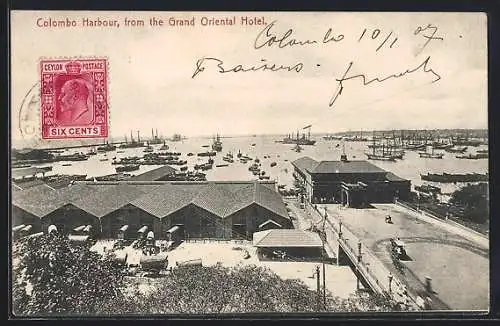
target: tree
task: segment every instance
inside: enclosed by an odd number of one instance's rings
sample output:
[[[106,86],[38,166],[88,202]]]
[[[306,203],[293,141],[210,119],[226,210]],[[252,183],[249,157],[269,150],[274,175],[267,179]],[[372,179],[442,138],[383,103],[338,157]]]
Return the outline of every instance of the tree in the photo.
[[[366,311],[390,311],[399,310],[396,303],[383,296],[358,293],[347,299],[335,297],[328,293],[327,306],[322,306],[322,300],[315,291],[310,290],[301,280],[284,280],[268,269],[252,265],[229,268],[219,265],[206,267],[195,266],[176,268],[170,277],[156,280],[154,290],[147,294],[143,294],[136,291],[128,298],[121,301],[114,301],[100,307],[102,313],[135,314],[139,313],[156,314],[190,313],[194,314],[209,313],[304,312],[312,312],[325,311],[333,312]]]
[[[451,204],[464,208],[463,217],[477,223],[484,223],[488,221],[489,212],[488,203],[489,205],[488,192],[488,183],[480,183],[478,184],[468,185],[454,192],[450,201]]]
[[[214,266],[186,266],[174,268],[168,276],[156,278],[131,278],[125,281],[121,268],[116,264],[111,256],[102,256],[90,250],[88,246],[71,243],[66,237],[59,235],[43,235],[37,238],[25,238],[14,243],[13,294],[14,314],[19,315],[108,314],[145,314],[206,313],[305,312],[330,311],[335,312],[364,311],[393,311],[397,309],[397,305],[386,297],[358,293],[347,299],[337,298],[327,291],[327,303],[326,308],[317,292],[311,290],[300,280],[284,280],[269,269],[253,265],[238,266],[229,268],[218,264]]]
[[[20,239],[13,244],[15,261],[13,265],[13,306],[15,315],[36,315],[82,313],[92,313],[104,300],[112,300],[121,297],[122,274],[111,257],[104,257],[97,253],[90,250],[87,245],[71,243],[67,238],[61,235],[44,235],[38,237]]]

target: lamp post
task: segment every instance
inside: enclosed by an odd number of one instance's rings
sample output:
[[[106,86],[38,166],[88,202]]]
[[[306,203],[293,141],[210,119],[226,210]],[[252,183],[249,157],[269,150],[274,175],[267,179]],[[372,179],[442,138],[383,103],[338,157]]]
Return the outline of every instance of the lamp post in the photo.
[[[325,256],[325,249],[326,235],[326,231],[325,227],[327,216],[327,209],[325,205],[324,210],[325,210],[325,214],[323,219],[322,234],[323,232],[322,243],[322,258],[323,278],[323,303],[325,310],[326,308],[326,277]]]

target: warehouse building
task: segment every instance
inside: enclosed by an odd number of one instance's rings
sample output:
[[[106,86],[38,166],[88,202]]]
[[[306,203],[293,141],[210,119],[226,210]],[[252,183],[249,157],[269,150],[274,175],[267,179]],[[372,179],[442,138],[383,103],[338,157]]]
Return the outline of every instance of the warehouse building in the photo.
[[[411,181],[401,178],[390,172],[384,170],[367,161],[351,161],[347,159],[347,156],[343,155],[341,161],[323,161],[319,162],[307,157],[302,157],[291,163],[294,167],[294,177],[302,189],[302,198],[314,204],[319,203],[340,203],[349,207],[363,207],[371,203],[383,203],[394,202],[395,198],[406,199],[410,196]]]
[[[122,181],[120,182],[77,182],[67,187],[55,189],[43,185],[13,192],[13,225],[30,224],[37,230],[45,232],[50,224],[54,224],[64,232],[69,232],[81,225],[91,225],[92,234],[97,237],[106,238],[116,238],[120,235],[126,238],[137,238],[139,229],[145,228],[154,232],[157,238],[166,240],[168,230],[175,226],[180,226],[186,238],[208,238],[229,239],[238,238],[251,240],[254,232],[274,228],[281,228],[285,229],[293,227],[281,197],[275,190],[275,182],[163,182]]]
[[[288,256],[296,259],[313,258],[322,258],[323,244],[319,235],[313,232],[293,229],[271,229],[269,230],[257,232],[253,234],[253,246],[257,248],[258,254],[264,257],[272,257],[277,255],[277,253],[283,253]]]

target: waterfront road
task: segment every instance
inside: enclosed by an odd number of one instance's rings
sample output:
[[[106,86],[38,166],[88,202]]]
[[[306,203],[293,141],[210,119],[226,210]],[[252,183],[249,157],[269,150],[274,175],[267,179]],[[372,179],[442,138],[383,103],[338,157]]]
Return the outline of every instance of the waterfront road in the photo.
[[[351,231],[397,278],[406,283],[410,290],[425,296],[425,289],[426,277],[430,277],[434,294],[429,296],[434,300],[444,303],[450,310],[489,310],[489,251],[488,247],[472,241],[453,231],[421,218],[406,209],[394,204],[373,204],[371,208],[364,209],[342,208],[338,205],[317,205],[327,207],[329,219],[340,219],[343,225]],[[390,238],[399,238],[405,242],[408,256],[404,261],[392,260],[390,252]],[[385,218],[387,214],[391,216],[393,224],[386,223]]]

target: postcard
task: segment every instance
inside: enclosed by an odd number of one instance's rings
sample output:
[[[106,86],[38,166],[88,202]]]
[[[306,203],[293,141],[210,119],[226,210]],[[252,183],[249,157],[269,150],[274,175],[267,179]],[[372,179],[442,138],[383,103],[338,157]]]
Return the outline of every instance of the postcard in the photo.
[[[10,15],[11,92],[10,123],[11,145],[11,176],[12,312],[15,317],[115,315],[265,314],[372,312],[471,312],[484,314],[489,311],[489,245],[487,43],[487,17],[485,13],[323,12],[18,11]]]

